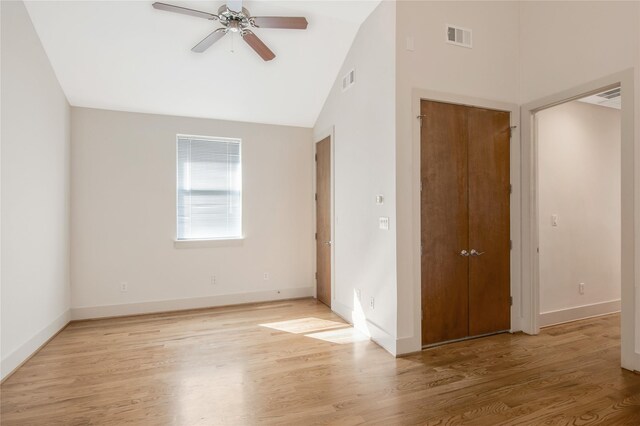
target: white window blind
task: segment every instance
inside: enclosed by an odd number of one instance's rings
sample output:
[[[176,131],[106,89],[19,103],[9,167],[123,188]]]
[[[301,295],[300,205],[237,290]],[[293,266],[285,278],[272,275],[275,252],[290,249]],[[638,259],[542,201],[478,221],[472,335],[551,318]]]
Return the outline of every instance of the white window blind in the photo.
[[[234,139],[201,137],[178,135],[177,140],[177,240],[212,239],[237,238],[242,237],[242,185],[240,140]]]

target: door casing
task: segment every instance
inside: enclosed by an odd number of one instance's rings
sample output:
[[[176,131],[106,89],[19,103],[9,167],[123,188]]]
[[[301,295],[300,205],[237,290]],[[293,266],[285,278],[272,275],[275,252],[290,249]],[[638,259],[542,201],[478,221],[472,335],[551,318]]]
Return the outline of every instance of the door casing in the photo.
[[[598,92],[605,88],[620,86],[622,93],[621,126],[621,235],[622,239],[621,280],[621,366],[626,369],[640,371],[640,348],[638,344],[640,323],[636,305],[640,300],[638,296],[640,277],[640,238],[635,236],[635,230],[640,222],[640,210],[636,206],[636,200],[640,200],[640,176],[636,172],[636,164],[640,163],[640,148],[636,139],[635,118],[635,69],[628,69],[554,94],[523,105],[521,113],[522,121],[522,223],[523,227],[522,280],[523,307],[522,314],[522,330],[529,334],[539,334],[539,269],[537,251],[539,244],[538,213],[538,187],[537,142],[535,133],[534,118],[536,112]]]

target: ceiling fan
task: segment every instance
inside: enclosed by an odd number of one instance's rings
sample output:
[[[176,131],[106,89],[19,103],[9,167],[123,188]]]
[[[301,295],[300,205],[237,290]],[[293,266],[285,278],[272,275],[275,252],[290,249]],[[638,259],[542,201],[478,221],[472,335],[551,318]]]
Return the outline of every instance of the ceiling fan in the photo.
[[[158,2],[152,3],[155,9],[173,12],[203,18],[213,21],[218,20],[223,27],[216,29],[191,49],[194,53],[202,53],[229,32],[239,33],[243,40],[265,61],[269,61],[275,58],[275,54],[256,36],[252,29],[257,28],[296,29],[302,30],[306,29],[308,24],[305,17],[283,17],[269,16],[257,17],[251,16],[248,10],[242,6],[242,0],[228,0],[226,4],[220,7],[217,14],[210,13],[174,5]]]

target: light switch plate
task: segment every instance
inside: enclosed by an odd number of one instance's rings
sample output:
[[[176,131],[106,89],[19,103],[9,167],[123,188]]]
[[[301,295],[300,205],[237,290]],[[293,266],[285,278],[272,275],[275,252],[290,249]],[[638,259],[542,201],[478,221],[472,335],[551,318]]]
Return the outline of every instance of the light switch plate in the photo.
[[[414,51],[415,49],[414,41],[414,37],[412,36],[407,36],[406,39],[406,50],[409,51]]]
[[[382,195],[377,195],[376,198],[376,204],[379,205],[383,205],[384,203],[384,196]]]
[[[379,228],[382,230],[389,230],[389,217],[379,217]]]
[[[551,222],[553,227],[557,227],[558,225],[558,215],[556,214],[552,214],[551,217]]]

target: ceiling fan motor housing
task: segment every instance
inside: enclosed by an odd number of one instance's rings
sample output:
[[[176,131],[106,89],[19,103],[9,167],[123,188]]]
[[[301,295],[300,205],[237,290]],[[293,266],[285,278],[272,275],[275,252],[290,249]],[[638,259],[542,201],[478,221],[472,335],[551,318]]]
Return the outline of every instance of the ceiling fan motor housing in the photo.
[[[219,20],[221,24],[228,28],[229,31],[234,32],[240,32],[242,33],[244,29],[252,26],[250,13],[244,6],[240,12],[229,9],[226,4],[219,8],[218,13]]]

